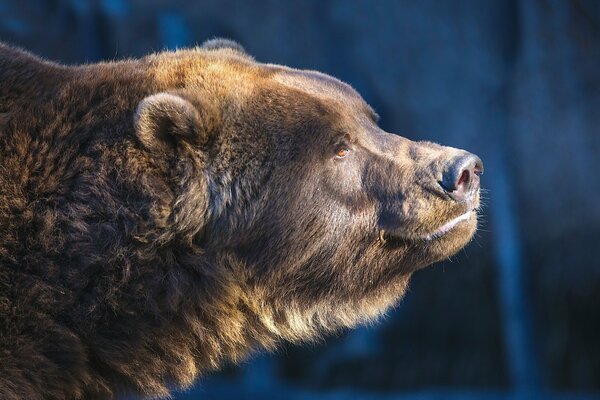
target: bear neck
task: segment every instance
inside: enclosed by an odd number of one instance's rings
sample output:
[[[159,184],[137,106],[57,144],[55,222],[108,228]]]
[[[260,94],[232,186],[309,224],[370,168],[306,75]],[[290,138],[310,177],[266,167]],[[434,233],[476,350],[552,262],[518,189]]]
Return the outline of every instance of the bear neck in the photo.
[[[143,63],[131,61],[76,67],[66,67],[46,62],[22,51],[0,44],[0,155],[3,165],[0,181],[0,283],[11,282],[13,289],[29,293],[28,308],[36,310],[35,324],[44,324],[46,330],[31,334],[43,336],[52,331],[52,340],[41,352],[58,356],[50,361],[65,380],[62,385],[73,393],[87,393],[83,398],[126,390],[164,397],[173,386],[188,387],[198,375],[232,361],[238,361],[257,348],[272,348],[282,335],[271,328],[261,315],[261,299],[251,297],[242,279],[234,257],[226,254],[207,254],[205,250],[173,233],[170,216],[177,198],[176,187],[166,173],[173,165],[149,159],[133,140],[133,111],[142,98],[177,83],[174,73],[161,80],[146,71]]]

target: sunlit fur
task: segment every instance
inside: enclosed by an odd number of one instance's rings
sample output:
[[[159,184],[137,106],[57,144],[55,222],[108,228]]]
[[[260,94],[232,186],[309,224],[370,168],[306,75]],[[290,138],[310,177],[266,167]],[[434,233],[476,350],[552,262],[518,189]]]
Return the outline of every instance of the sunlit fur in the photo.
[[[438,185],[445,164],[465,152],[431,143],[417,143],[380,130],[374,112],[351,87],[327,75],[256,62],[234,43],[213,41],[204,48],[158,53],[140,59],[79,66],[64,66],[44,61],[22,51],[0,44],[0,399],[93,399],[128,394],[162,397],[174,388],[189,386],[198,376],[227,362],[243,360],[253,350],[274,348],[282,339],[299,343],[345,327],[376,320],[401,298],[413,271],[454,254],[470,240],[476,228],[475,216],[433,241],[425,238],[450,220],[478,207],[478,196],[465,204],[452,201]],[[344,158],[335,157],[342,147],[349,150]]]

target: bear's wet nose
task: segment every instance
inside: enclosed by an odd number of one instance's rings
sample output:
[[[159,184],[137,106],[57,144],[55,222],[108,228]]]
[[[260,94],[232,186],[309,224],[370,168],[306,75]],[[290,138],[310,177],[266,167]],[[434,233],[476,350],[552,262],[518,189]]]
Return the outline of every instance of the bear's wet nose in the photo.
[[[480,187],[480,176],[484,170],[482,161],[478,156],[469,153],[455,158],[449,161],[445,167],[443,174],[442,180],[440,184],[450,197],[457,201],[464,201],[471,197]]]

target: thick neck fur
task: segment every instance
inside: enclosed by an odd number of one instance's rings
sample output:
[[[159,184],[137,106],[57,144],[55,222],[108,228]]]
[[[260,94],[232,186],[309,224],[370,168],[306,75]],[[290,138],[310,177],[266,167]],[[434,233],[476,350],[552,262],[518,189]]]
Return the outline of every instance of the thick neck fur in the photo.
[[[172,387],[188,386],[199,375],[228,361],[239,361],[255,348],[273,348],[279,339],[300,340],[316,336],[317,325],[339,326],[324,310],[279,312],[267,300],[266,295],[245,287],[239,262],[231,253],[209,254],[177,231],[173,214],[179,199],[178,186],[190,183],[168,174],[172,169],[193,171],[193,167],[149,158],[131,136],[133,113],[138,102],[151,93],[182,85],[189,78],[179,72],[180,57],[173,56],[172,72],[162,59],[160,72],[149,77],[144,62],[134,61],[67,68],[40,60],[24,52],[0,44],[0,158],[2,162],[0,186],[0,312],[11,324],[13,344],[0,339],[0,398],[83,398],[108,397],[124,391],[164,397]],[[33,378],[24,375],[22,365],[36,365],[37,375]],[[0,328],[0,335],[8,335],[5,328]]]
[[[142,392],[148,395],[167,395],[169,387],[189,385],[199,373],[218,367],[227,355],[241,358],[250,348],[274,343],[270,335],[249,330],[248,318],[255,318],[246,306],[240,282],[233,281],[225,256],[205,255],[202,249],[177,242],[183,239],[173,231],[171,213],[177,200],[176,185],[165,171],[174,166],[149,159],[131,137],[133,113],[138,102],[152,92],[166,89],[150,79],[139,61],[68,68],[45,62],[25,53],[0,44],[0,158],[3,162],[0,177],[0,314],[10,326],[10,342],[0,338],[0,398],[84,398],[105,397],[121,392]],[[36,377],[25,376],[26,366],[36,365]],[[0,327],[0,337],[9,337],[8,327]]]

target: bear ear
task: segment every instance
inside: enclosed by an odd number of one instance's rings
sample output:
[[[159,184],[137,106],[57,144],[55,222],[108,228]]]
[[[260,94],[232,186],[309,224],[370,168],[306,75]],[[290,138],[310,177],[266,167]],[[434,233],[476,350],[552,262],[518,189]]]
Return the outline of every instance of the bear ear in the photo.
[[[160,93],[144,98],[137,107],[134,119],[136,134],[141,143],[151,152],[157,153],[174,152],[182,141],[193,145],[200,145],[206,142],[208,134],[208,130],[197,109],[187,100],[177,95],[166,93]]]
[[[200,47],[201,49],[206,50],[216,50],[227,49],[235,51],[247,57],[252,58],[246,51],[243,46],[233,40],[221,38],[215,38],[205,41]]]

